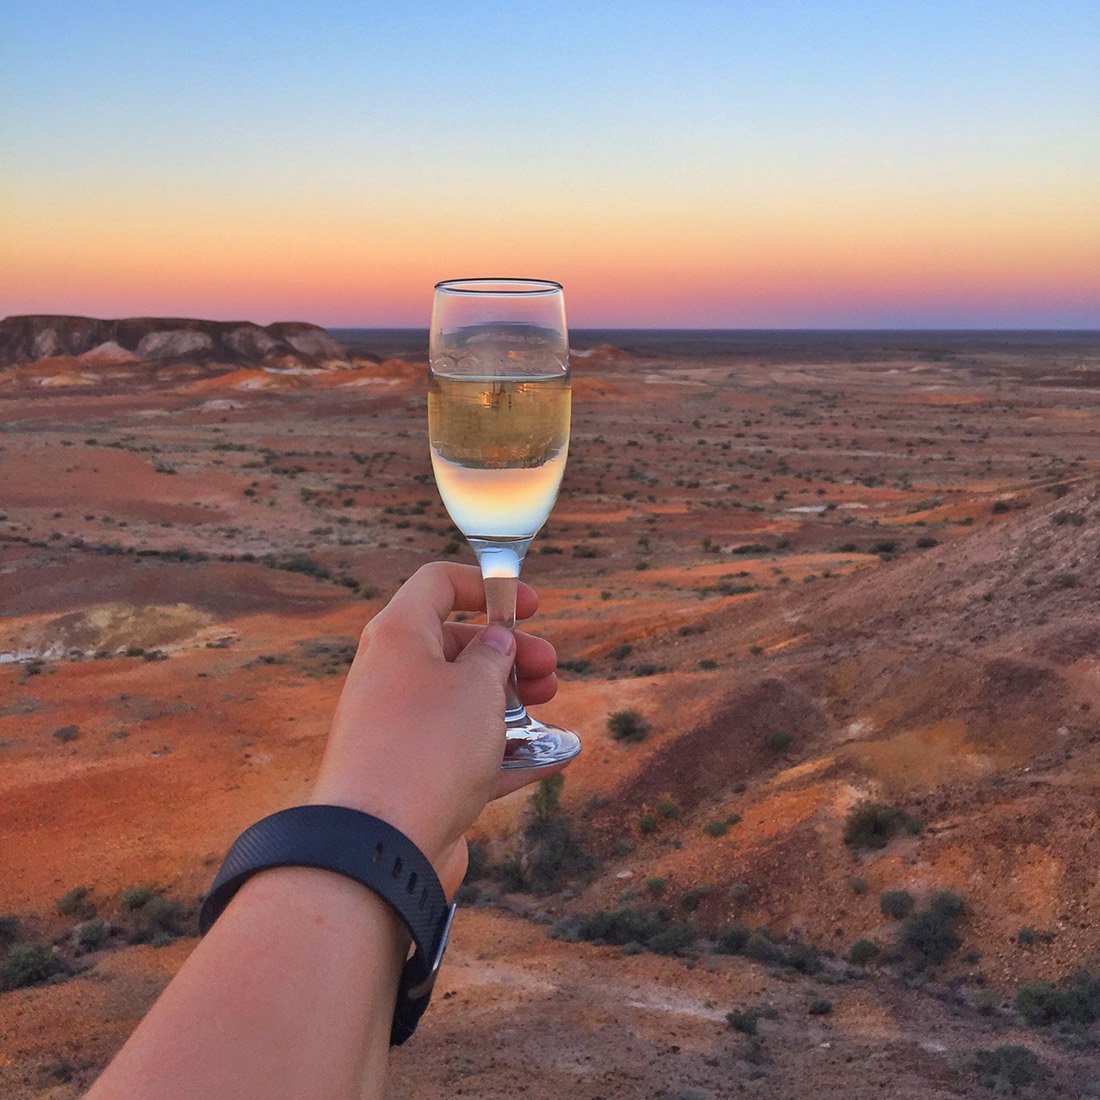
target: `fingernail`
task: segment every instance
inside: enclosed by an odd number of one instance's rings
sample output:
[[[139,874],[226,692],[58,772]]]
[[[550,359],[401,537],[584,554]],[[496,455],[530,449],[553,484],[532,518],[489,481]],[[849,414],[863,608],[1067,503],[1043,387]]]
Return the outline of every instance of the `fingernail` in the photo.
[[[504,655],[511,655],[516,647],[513,632],[499,625],[494,624],[486,627],[481,634],[480,640],[484,644]]]

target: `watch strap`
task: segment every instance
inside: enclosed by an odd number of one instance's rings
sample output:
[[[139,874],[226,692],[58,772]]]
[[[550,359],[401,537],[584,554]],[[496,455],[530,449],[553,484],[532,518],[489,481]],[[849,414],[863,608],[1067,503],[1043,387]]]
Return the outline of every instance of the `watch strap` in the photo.
[[[261,871],[282,866],[305,866],[331,871],[355,880],[390,904],[412,938],[414,950],[402,970],[390,1043],[397,1046],[412,1035],[428,1003],[449,932],[454,906],[448,903],[432,864],[409,838],[388,823],[363,812],[341,806],[307,805],[280,811],[250,826],[235,840],[202,906],[199,921],[201,934],[205,934],[248,878]]]

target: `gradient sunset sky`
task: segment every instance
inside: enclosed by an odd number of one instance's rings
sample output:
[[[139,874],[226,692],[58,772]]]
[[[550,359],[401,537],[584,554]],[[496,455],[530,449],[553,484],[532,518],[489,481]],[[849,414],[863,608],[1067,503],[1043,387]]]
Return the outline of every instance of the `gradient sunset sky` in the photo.
[[[0,314],[36,312],[308,320],[331,325],[426,326],[433,282],[448,277],[513,274],[562,280],[573,326],[702,327],[1100,327],[1100,3],[944,0],[546,2],[151,2],[5,0],[0,15]]]

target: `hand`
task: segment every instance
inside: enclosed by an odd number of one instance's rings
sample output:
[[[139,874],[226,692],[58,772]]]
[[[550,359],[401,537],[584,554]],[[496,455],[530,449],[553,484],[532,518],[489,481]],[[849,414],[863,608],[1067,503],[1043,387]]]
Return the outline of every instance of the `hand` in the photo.
[[[527,705],[547,702],[557,691],[556,652],[548,641],[520,632],[446,621],[453,611],[484,611],[485,599],[480,572],[473,566],[434,562],[419,569],[365,628],[337,708],[311,802],[349,806],[380,817],[409,836],[431,861],[449,897],[465,875],[467,852],[464,836],[487,802],[560,770],[565,765],[501,772],[505,740],[503,719],[506,679],[515,660],[520,698]],[[529,585],[519,583],[516,618],[529,618],[537,608],[537,595]]]

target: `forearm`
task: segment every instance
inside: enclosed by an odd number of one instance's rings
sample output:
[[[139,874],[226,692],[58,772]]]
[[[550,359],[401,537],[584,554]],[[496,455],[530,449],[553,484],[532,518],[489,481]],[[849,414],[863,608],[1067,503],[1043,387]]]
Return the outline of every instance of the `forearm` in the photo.
[[[388,905],[357,883],[326,871],[283,867],[249,879],[88,1095],[88,1100],[196,1100],[232,1096],[241,1100],[365,1099],[382,1095],[396,988],[409,939]]]

